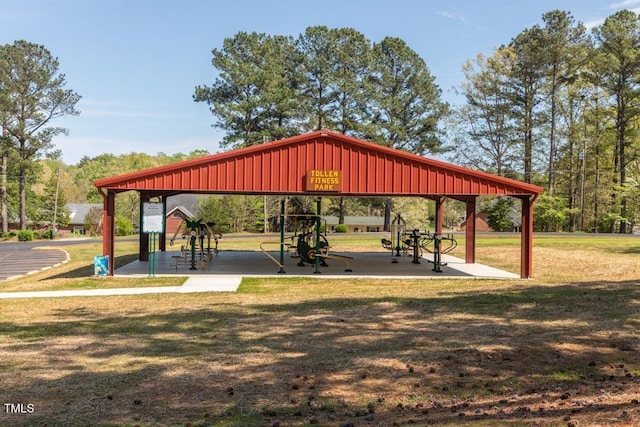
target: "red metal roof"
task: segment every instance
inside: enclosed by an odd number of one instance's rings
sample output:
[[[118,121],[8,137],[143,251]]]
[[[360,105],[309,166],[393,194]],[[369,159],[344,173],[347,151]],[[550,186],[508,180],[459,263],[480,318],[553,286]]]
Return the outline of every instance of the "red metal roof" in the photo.
[[[337,194],[331,191],[307,191],[305,185],[312,170],[339,174],[339,194],[354,196],[376,195],[415,196],[514,195],[538,195],[544,191],[541,187],[493,175],[371,143],[337,133],[323,130],[263,144],[94,181],[96,187],[113,191],[124,191],[131,190],[163,192],[230,193],[292,195],[312,194]]]

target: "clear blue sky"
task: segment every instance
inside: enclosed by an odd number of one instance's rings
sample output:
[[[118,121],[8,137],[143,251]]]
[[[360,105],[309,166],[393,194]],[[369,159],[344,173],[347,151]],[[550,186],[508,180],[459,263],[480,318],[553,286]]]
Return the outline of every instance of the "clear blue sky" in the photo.
[[[446,0],[325,0],[321,1],[285,0],[0,0],[0,43],[5,44],[20,39],[44,45],[60,61],[60,71],[66,75],[67,87],[81,95],[80,116],[56,120],[52,124],[68,128],[70,135],[57,137],[54,142],[63,153],[63,160],[68,164],[75,164],[85,155],[91,157],[107,152],[118,154],[135,151],[153,154],[160,152],[170,154],[202,149],[217,153],[221,132],[212,126],[214,119],[205,103],[194,103],[192,96],[197,85],[211,85],[216,75],[211,63],[211,50],[222,46],[223,40],[241,31],[298,36],[309,26],[324,25],[332,28],[351,27],[361,32],[373,43],[389,36],[401,38],[424,59],[442,91],[445,102],[457,103],[451,89],[462,82],[461,65],[479,53],[490,54],[497,47],[508,42],[524,29],[540,23],[542,14],[555,9],[566,10],[590,28],[599,24],[608,16],[623,8],[640,11],[640,0]]]

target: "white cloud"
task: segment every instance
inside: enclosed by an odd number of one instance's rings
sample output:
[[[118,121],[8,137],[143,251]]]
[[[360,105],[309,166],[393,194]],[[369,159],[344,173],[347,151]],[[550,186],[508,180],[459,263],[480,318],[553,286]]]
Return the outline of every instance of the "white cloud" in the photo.
[[[617,3],[612,3],[608,6],[611,9],[619,10],[626,9],[637,14],[640,14],[640,0],[624,0]],[[590,30],[601,25],[605,22],[606,17],[602,18],[593,19],[584,23],[585,27]],[[630,6],[638,5],[638,7],[630,7]]]
[[[444,11],[439,11],[441,12],[437,12],[437,15],[450,19],[460,21],[466,24],[468,22],[465,16],[454,12]]]
[[[599,26],[603,24],[605,20],[604,18],[598,18],[600,19],[596,19],[586,22],[583,23],[588,31]]]
[[[623,0],[622,2],[614,3],[613,3],[608,6],[612,9],[616,9],[629,8],[629,6],[638,5],[640,5],[640,0]]]

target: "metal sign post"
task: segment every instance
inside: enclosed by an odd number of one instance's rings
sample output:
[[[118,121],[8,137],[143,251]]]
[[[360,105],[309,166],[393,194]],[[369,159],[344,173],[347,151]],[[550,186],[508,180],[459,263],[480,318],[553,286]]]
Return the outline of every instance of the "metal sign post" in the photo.
[[[145,202],[143,205],[142,232],[150,234],[149,265],[149,276],[155,276],[156,266],[156,234],[164,232],[164,211],[162,203]]]
[[[156,250],[156,237],[157,233],[153,232],[149,233],[150,243],[149,257],[148,276],[155,276],[156,266],[156,258],[155,254]]]

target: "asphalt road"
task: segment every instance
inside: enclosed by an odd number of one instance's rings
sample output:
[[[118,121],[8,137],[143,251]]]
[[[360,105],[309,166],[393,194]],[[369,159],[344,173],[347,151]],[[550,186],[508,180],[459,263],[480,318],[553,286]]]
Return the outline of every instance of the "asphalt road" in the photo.
[[[30,242],[6,242],[0,243],[0,281],[5,280],[10,277],[23,275],[33,271],[37,271],[58,264],[67,260],[67,252],[57,247],[72,244],[82,243],[84,239],[73,239],[75,240],[64,241],[58,240],[50,241],[42,240]]]

